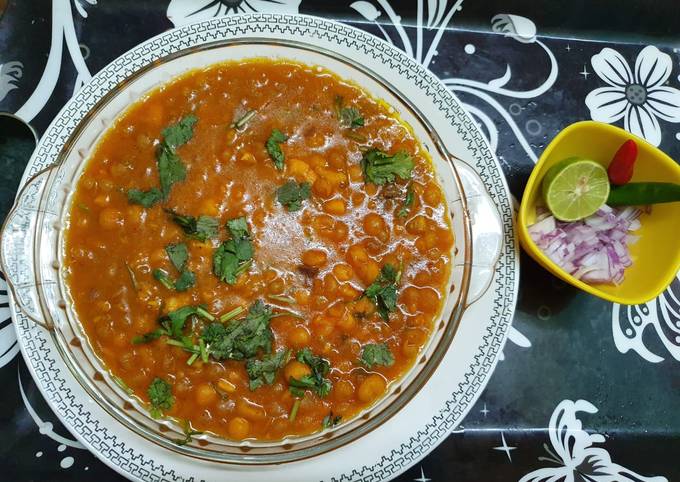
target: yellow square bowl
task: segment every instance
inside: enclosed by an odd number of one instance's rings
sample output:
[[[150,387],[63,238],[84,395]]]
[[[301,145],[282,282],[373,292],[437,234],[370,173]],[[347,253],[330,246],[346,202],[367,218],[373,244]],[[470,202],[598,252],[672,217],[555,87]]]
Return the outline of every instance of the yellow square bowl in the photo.
[[[643,182],[648,181],[680,183],[680,165],[654,146],[620,128],[599,122],[586,121],[573,124],[562,130],[545,149],[530,176],[523,195],[518,218],[519,239],[523,247],[532,258],[559,278],[589,293],[609,301],[628,305],[644,303],[658,296],[671,282],[680,268],[680,202],[652,205],[651,213],[640,216],[641,228],[634,233],[640,239],[629,247],[633,264],[625,270],[624,279],[620,285],[608,284],[588,284],[573,277],[546,256],[531,238],[528,228],[536,219],[536,207],[543,204],[541,183],[544,175],[551,166],[566,158],[575,156],[595,161],[607,166],[620,146],[628,139],[633,139],[638,145],[638,154],[632,182]]]

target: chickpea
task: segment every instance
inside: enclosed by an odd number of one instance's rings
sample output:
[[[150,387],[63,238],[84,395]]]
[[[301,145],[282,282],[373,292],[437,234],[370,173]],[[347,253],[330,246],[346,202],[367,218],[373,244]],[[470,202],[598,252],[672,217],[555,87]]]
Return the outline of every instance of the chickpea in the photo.
[[[353,182],[359,182],[363,181],[363,172],[361,166],[357,164],[353,164],[348,170],[350,179]]]
[[[242,417],[233,417],[228,423],[227,431],[230,437],[236,440],[241,440],[245,438],[248,434],[250,430],[250,424],[248,420]]]
[[[346,311],[340,319],[336,325],[344,332],[349,333],[353,332],[357,325],[357,321],[353,314],[349,311]]]
[[[340,281],[348,281],[353,278],[354,274],[352,267],[347,264],[339,263],[334,266],[332,271],[335,277]]]
[[[386,389],[386,383],[384,378],[377,374],[371,374],[362,381],[357,391],[357,396],[360,401],[364,403],[369,403],[374,401],[384,393]]]
[[[358,245],[353,245],[348,249],[347,256],[349,262],[356,270],[360,266],[368,262],[369,260],[368,254],[363,245],[357,244]]]
[[[429,183],[425,189],[423,193],[423,201],[430,206],[435,207],[439,205],[441,201],[441,193],[439,187],[433,183]]]
[[[376,262],[371,259],[365,261],[367,262],[359,267],[356,267],[358,275],[363,282],[368,285],[372,283],[376,279],[380,272],[380,268]]]
[[[328,336],[333,332],[335,322],[332,318],[325,316],[321,315],[314,318],[312,322],[312,327],[315,337],[324,338]]]
[[[318,196],[322,198],[328,198],[332,196],[333,192],[333,187],[331,183],[325,178],[318,178],[314,183],[312,187],[313,193]]]
[[[138,205],[131,205],[127,208],[126,217],[126,221],[132,225],[141,226],[145,222],[147,215],[145,209]]]
[[[100,212],[99,217],[99,223],[102,228],[107,229],[113,229],[117,227],[121,227],[125,224],[121,212],[116,209],[112,208],[105,208]]]
[[[343,283],[345,284],[340,285],[338,292],[343,299],[347,301],[350,301],[358,298],[361,292],[348,283]]]
[[[257,160],[253,154],[249,152],[245,152],[241,155],[239,160],[243,163],[247,165],[253,165],[257,163]]]
[[[406,230],[411,234],[420,234],[424,233],[427,229],[427,220],[423,215],[418,215],[406,224]]]
[[[288,363],[284,369],[284,376],[286,380],[290,380],[291,378],[298,379],[302,379],[303,377],[311,374],[311,370],[309,366],[296,360],[293,360]]]
[[[377,238],[383,242],[388,241],[389,237],[389,229],[386,223],[383,218],[379,215],[375,213],[369,213],[364,217],[363,222],[364,231],[368,234]]]
[[[103,194],[98,196],[93,200],[93,201],[95,205],[102,207],[108,206],[110,203],[110,195],[108,194]]]
[[[204,383],[195,388],[195,399],[197,404],[202,406],[206,406],[212,404],[218,400],[218,394],[210,384]]]
[[[333,387],[333,391],[334,395],[337,400],[345,400],[349,399],[354,395],[355,389],[353,384],[348,380],[340,380],[335,383]]]
[[[242,398],[236,401],[236,413],[241,416],[249,420],[257,421],[258,420],[263,420],[266,416],[266,412],[262,406]]]
[[[237,388],[235,384],[228,380],[224,379],[220,379],[219,381],[218,379],[217,385],[219,389],[226,393],[231,394],[235,393]]]
[[[291,344],[296,347],[301,348],[308,345],[311,340],[311,336],[308,330],[303,326],[296,326],[290,333],[288,339]]]
[[[309,164],[297,158],[293,158],[287,161],[286,166],[289,175],[293,176],[296,180],[301,181],[305,181],[313,184],[316,180],[318,176],[312,169]]]
[[[308,138],[307,139],[307,143],[309,147],[314,148],[320,148],[324,146],[326,142],[326,137],[322,133],[316,132],[313,134]]]
[[[336,198],[331,200],[327,201],[323,204],[323,210],[327,213],[335,215],[344,215],[346,212],[346,203],[344,199],[340,198]]]
[[[318,249],[311,249],[304,252],[302,256],[302,261],[305,266],[314,267],[318,268],[324,266],[327,261],[327,254],[324,250]]]

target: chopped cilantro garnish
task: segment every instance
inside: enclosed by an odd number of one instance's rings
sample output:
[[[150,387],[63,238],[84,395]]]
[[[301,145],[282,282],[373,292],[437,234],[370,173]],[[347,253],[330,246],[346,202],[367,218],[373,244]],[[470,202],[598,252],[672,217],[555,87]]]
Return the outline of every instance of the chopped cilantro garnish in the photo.
[[[344,100],[342,96],[335,96],[335,107],[336,115],[342,127],[349,128],[354,128],[364,126],[364,119],[356,108],[350,107],[344,107]]]
[[[183,335],[184,326],[187,319],[191,316],[200,316],[210,321],[214,321],[215,317],[208,312],[201,306],[186,306],[168,313],[159,319],[160,324],[171,338],[177,339],[181,339]]]
[[[132,342],[134,344],[142,344],[151,342],[159,338],[163,335],[167,334],[166,330],[162,328],[159,328],[155,330],[146,334],[133,337]]]
[[[194,435],[198,435],[204,433],[200,431],[193,430],[189,422],[185,420],[183,423],[183,428],[184,438],[175,440],[174,441],[177,445],[182,446],[187,444],[191,442]]]
[[[258,300],[250,308],[245,318],[237,320],[233,320],[226,326],[222,323],[211,323],[205,327],[201,336],[206,344],[207,352],[218,360],[226,359],[241,360],[256,356],[259,350],[270,354],[273,335],[270,325],[272,314],[271,307]]]
[[[163,198],[167,198],[171,188],[174,183],[182,181],[186,178],[186,168],[181,159],[176,153],[174,149],[169,147],[165,144],[161,144],[158,149],[157,156],[157,164],[161,188]]]
[[[404,202],[403,206],[399,211],[397,215],[402,218],[407,216],[410,210],[413,205],[415,199],[415,195],[411,185],[409,185]]]
[[[397,293],[397,284],[399,280],[400,274],[395,267],[390,264],[385,264],[382,268],[380,273],[376,280],[364,291],[363,295],[372,301],[375,305],[380,316],[385,320],[389,320],[389,314],[396,309]]]
[[[276,168],[283,171],[284,165],[284,154],[281,149],[280,144],[286,142],[288,138],[287,136],[277,129],[274,129],[265,144],[267,151],[274,162]]]
[[[170,148],[174,149],[188,142],[193,136],[193,127],[197,120],[196,116],[190,114],[184,117],[176,124],[169,126],[162,130],[161,134],[163,135],[165,144]]]
[[[193,286],[194,286],[196,280],[193,272],[185,269],[181,271],[179,278],[174,283],[175,290],[180,292],[185,291]]]
[[[278,202],[287,207],[290,212],[302,209],[302,201],[308,199],[311,193],[311,186],[308,182],[298,183],[293,180],[289,180],[277,189],[276,194]]]
[[[166,212],[171,215],[173,221],[180,226],[187,235],[201,241],[205,241],[216,236],[218,232],[219,223],[216,219],[208,216],[202,215],[197,218],[193,216],[181,215],[172,210],[167,209]]]
[[[158,146],[156,155],[161,189],[155,188],[145,191],[134,188],[128,190],[127,194],[129,203],[141,205],[145,208],[149,208],[158,202],[167,198],[174,183],[182,181],[186,178],[186,167],[176,152],[176,148],[188,142],[193,136],[193,127],[198,119],[193,115],[187,115],[176,124],[167,127],[161,131],[163,138]]]
[[[314,355],[308,347],[298,351],[296,358],[299,362],[307,364],[311,368],[312,373],[299,379],[291,378],[288,380],[290,392],[295,396],[300,397],[304,396],[304,390],[311,390],[321,397],[325,397],[331,390],[331,382],[326,377],[330,370],[330,366],[329,362],[321,357]]]
[[[255,110],[249,110],[243,115],[229,126],[231,127],[238,130],[245,126],[255,115],[257,111]]]
[[[163,416],[163,412],[171,409],[174,403],[174,398],[172,394],[172,389],[170,384],[161,378],[156,377],[148,387],[147,392],[151,405],[151,409],[150,413],[153,418],[159,418]]]
[[[188,251],[186,243],[178,243],[176,244],[168,244],[165,249],[168,256],[174,267],[179,271],[183,270],[188,259]]]
[[[161,192],[158,188],[152,188],[146,191],[143,191],[139,189],[134,188],[127,190],[127,195],[129,203],[134,204],[139,204],[145,208],[149,208],[158,202],[162,200],[163,196]]]
[[[322,421],[322,426],[324,429],[331,428],[339,424],[342,418],[341,416],[334,416],[332,410]]]
[[[246,364],[246,369],[250,380],[249,385],[250,390],[255,390],[264,384],[271,385],[274,381],[277,372],[281,367],[287,363],[290,357],[290,350],[279,350],[276,353],[265,355],[260,359],[250,358]]]
[[[220,280],[229,284],[235,284],[239,275],[246,271],[252,262],[253,252],[253,247],[245,218],[241,217],[227,221],[227,228],[231,235],[231,239],[223,242],[215,251],[213,257],[213,272]]]
[[[361,361],[366,367],[370,369],[375,365],[391,366],[394,362],[394,358],[388,347],[385,343],[380,343],[378,344],[368,344],[363,347],[361,355]]]
[[[168,274],[168,273],[161,269],[154,269],[153,273],[153,277],[157,280],[164,286],[168,289],[175,289],[175,285],[173,281]]]
[[[166,246],[166,252],[171,262],[180,273],[179,277],[175,282],[166,271],[160,269],[154,269],[153,274],[154,278],[160,282],[164,286],[169,289],[173,289],[177,291],[185,291],[195,284],[195,277],[194,273],[185,268],[186,262],[188,258],[188,250],[184,243],[172,244]]]
[[[176,152],[176,148],[188,142],[193,136],[193,127],[197,120],[195,116],[191,115],[187,115],[176,124],[166,127],[161,133],[164,138],[158,147],[157,154],[157,163],[159,174],[161,190],[163,198],[167,198],[173,184],[177,182],[182,181],[186,178],[186,167]]]
[[[391,156],[382,151],[373,148],[365,152],[361,162],[364,174],[365,181],[380,185],[387,183],[394,182],[398,176],[402,180],[410,179],[414,165],[412,157],[406,151],[400,151]]]

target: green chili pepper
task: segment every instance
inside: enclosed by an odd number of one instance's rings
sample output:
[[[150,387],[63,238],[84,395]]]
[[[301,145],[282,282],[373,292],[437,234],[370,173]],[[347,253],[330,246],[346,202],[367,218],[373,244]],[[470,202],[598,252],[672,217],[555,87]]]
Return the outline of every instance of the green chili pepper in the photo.
[[[659,182],[640,182],[638,183],[630,183],[620,186],[612,186],[607,202],[611,206],[631,206],[675,202],[680,201],[680,184]]]

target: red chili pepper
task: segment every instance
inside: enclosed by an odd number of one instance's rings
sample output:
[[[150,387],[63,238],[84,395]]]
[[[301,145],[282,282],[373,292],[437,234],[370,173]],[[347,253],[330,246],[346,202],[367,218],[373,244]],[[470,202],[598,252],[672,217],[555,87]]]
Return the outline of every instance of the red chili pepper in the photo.
[[[612,185],[622,185],[626,184],[632,179],[634,166],[637,156],[637,144],[631,139],[630,139],[623,143],[614,156],[608,168],[608,176]]]

